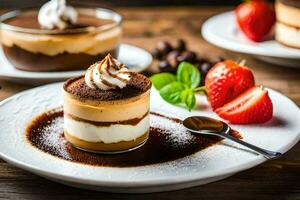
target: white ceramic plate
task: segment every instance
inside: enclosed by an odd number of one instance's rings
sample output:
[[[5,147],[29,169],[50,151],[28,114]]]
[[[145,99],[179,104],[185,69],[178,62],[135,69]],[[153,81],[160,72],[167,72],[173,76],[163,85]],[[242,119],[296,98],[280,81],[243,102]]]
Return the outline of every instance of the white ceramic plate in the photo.
[[[77,187],[110,192],[136,193],[175,190],[208,183],[225,178],[238,172],[255,166],[266,161],[266,159],[230,142],[225,141],[192,155],[174,161],[158,164],[136,167],[115,168],[109,167],[97,167],[66,161],[45,153],[37,149],[28,143],[25,136],[24,129],[32,118],[46,110],[60,106],[63,102],[62,95],[62,83],[57,83],[40,87],[23,92],[5,100],[0,103],[0,154],[1,158],[14,165],[51,180],[65,184]],[[274,117],[272,121],[262,125],[246,125],[232,126],[237,130],[241,131],[244,140],[264,148],[276,151],[285,152],[298,142],[300,135],[300,113],[299,109],[291,100],[274,90],[270,90],[270,95],[274,104]],[[208,109],[206,105],[206,99],[203,95],[199,97],[201,104],[202,111],[195,111],[189,112],[184,109],[168,104],[163,101],[155,90],[152,90],[151,99],[151,110],[157,112],[177,117],[182,118],[192,115],[203,115],[217,118],[217,116]]]
[[[283,46],[274,40],[270,40],[262,42],[254,42],[247,39],[245,35],[241,32],[237,25],[235,17],[234,12],[226,12],[212,17],[205,22],[202,27],[202,34],[204,38],[209,42],[213,44],[222,48],[237,52],[255,55],[259,58],[264,60],[275,64],[279,64],[283,66],[289,66],[300,67],[300,50]]]
[[[5,57],[2,50],[0,50],[0,79],[5,79],[19,82],[28,83],[36,84],[52,82],[65,80],[69,78],[83,74],[85,72],[82,70],[76,71],[54,72],[29,72],[15,69]],[[145,50],[135,46],[127,44],[120,44],[120,51],[119,55],[118,60],[128,66],[131,71],[140,72],[146,69],[152,62],[152,55]]]

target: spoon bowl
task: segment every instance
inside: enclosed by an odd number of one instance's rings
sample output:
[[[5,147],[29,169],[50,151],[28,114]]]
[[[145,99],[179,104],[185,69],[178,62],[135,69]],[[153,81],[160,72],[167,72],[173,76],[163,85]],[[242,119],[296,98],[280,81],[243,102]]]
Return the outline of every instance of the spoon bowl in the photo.
[[[189,117],[183,120],[183,124],[188,131],[193,132],[197,131],[198,133],[210,135],[219,135],[219,133],[229,134],[227,133],[229,133],[231,129],[227,123],[211,118],[203,116],[196,116],[192,117]]]
[[[187,130],[195,134],[208,135],[213,135],[228,139],[244,146],[252,150],[268,159],[273,159],[281,156],[282,154],[279,152],[270,151],[256,146],[239,139],[230,135],[229,133],[231,129],[231,127],[226,123],[222,121],[207,117],[201,116],[192,116],[183,120],[183,124]]]

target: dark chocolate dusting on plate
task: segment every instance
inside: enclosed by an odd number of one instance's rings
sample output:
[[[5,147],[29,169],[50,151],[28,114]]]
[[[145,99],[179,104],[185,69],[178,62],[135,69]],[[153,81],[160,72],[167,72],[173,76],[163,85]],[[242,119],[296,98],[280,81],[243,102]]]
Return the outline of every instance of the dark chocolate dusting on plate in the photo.
[[[156,113],[151,113],[150,118],[150,122],[151,126],[148,140],[143,146],[136,150],[125,153],[112,155],[89,153],[76,148],[66,141],[63,134],[63,112],[61,108],[46,112],[36,117],[28,126],[26,130],[26,137],[28,142],[35,147],[48,154],[66,160],[78,163],[101,167],[101,166],[112,167],[128,167],[141,166],[172,161],[191,155],[209,147],[223,140],[216,136],[194,135],[186,131],[182,124],[180,119],[172,118]],[[236,131],[232,130],[231,135],[241,139],[241,135]]]
[[[78,97],[83,99],[96,100],[105,101],[116,100],[120,100],[137,96],[147,91],[151,88],[151,81],[145,76],[141,74],[133,72],[130,72],[131,79],[130,80],[124,88],[120,89],[119,88],[115,89],[107,90],[95,89],[91,88],[85,83],[84,76],[82,76],[70,79],[66,82],[65,81],[64,87],[65,91]]]

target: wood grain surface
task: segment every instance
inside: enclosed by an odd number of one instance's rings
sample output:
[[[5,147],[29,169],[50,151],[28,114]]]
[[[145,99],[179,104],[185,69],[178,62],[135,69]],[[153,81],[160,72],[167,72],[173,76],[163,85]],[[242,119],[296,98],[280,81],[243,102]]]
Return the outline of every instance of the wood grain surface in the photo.
[[[149,194],[130,195],[120,194],[112,194],[83,190],[69,187],[44,179],[20,169],[0,160],[0,198],[5,199],[120,199],[159,199],[163,200],[172,199],[300,199],[300,144],[298,143],[293,149],[286,153],[283,157],[276,160],[270,161],[252,169],[237,174],[227,179],[206,185],[178,191]],[[157,42],[163,39],[170,40],[178,38],[182,38],[186,40],[190,49],[196,51],[200,56],[215,59],[220,56],[232,59],[246,58],[248,66],[252,68],[256,78],[257,84],[261,84],[279,91],[293,100],[299,107],[300,103],[300,69],[285,68],[265,63],[248,56],[229,52],[213,46],[204,41],[200,33],[201,24],[209,17],[223,11],[230,10],[230,7],[213,7],[178,8],[168,7],[166,8],[115,8],[124,16],[124,34],[123,41],[146,49],[151,50]],[[34,87],[32,86],[0,80],[0,99],[2,100],[20,91]]]

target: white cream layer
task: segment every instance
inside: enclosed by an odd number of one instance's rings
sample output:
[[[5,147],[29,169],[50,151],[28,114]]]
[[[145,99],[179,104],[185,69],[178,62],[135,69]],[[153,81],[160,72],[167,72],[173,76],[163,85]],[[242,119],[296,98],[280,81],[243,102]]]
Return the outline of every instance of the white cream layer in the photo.
[[[150,116],[149,114],[141,120],[138,124],[134,126],[130,125],[126,125],[118,124],[105,127],[100,127],[87,123],[74,120],[67,116],[64,116],[64,129],[71,135],[79,139],[89,142],[117,143],[123,141],[131,141],[136,139],[140,137],[148,131],[150,127]]]
[[[277,23],[276,25],[275,32],[275,36],[278,41],[289,46],[300,48],[300,31],[299,29],[284,25],[285,24]]]

